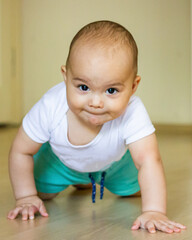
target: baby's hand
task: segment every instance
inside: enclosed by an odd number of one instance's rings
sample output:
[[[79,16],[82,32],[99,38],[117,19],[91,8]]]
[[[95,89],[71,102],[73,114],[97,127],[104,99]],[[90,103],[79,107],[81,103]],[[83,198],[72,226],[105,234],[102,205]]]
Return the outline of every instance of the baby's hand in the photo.
[[[187,228],[183,225],[169,220],[166,215],[163,214],[159,212],[155,212],[149,211],[148,212],[144,212],[141,216],[139,216],[133,224],[131,229],[133,230],[137,230],[140,228],[146,229],[151,233],[155,233],[156,231],[156,229],[166,233],[177,233],[181,232],[181,229],[185,229]]]
[[[39,212],[42,216],[47,217],[48,217],[48,214],[45,207],[43,202],[38,196],[34,195],[35,196],[31,196],[23,198],[22,198],[16,201],[16,207],[8,213],[7,217],[9,218],[7,219],[15,219],[19,214],[22,215],[22,220],[34,219],[35,213]]]

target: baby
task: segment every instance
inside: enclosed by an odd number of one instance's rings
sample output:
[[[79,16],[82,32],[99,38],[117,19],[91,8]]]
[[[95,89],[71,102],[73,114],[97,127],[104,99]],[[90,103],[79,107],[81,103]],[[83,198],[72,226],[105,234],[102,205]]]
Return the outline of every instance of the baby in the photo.
[[[157,230],[169,233],[179,232],[186,227],[181,224],[169,221],[166,215],[166,187],[163,168],[154,129],[146,110],[140,99],[134,95],[141,79],[137,74],[137,56],[138,52],[136,43],[129,31],[119,24],[108,21],[99,21],[88,24],[76,34],[71,43],[66,65],[61,67],[64,81],[50,89],[34,106],[25,117],[12,145],[9,157],[9,164],[10,176],[16,200],[16,207],[8,213],[8,219],[15,219],[20,213],[23,220],[33,219],[36,212],[47,218],[48,214],[42,200],[51,199],[70,185],[87,188],[91,182],[93,188],[92,199],[95,203],[95,183],[101,184],[101,199],[103,194],[104,186],[113,193],[122,196],[138,195],[141,190],[142,202],[142,213],[132,225],[132,230],[143,228],[154,234]]]

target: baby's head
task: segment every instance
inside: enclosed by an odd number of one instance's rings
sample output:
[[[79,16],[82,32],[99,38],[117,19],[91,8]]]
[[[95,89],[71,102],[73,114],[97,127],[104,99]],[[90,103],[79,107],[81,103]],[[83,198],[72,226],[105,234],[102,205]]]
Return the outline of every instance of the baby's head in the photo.
[[[137,46],[131,34],[122,26],[116,23],[108,21],[99,21],[88,24],[84,27],[76,34],[71,43],[67,59],[66,66],[62,66],[61,68],[67,88],[67,100],[71,112],[84,122],[93,126],[100,126],[104,123],[120,116],[125,110],[130,98],[136,90],[141,78],[137,74],[137,55],[138,53]]]
[[[96,47],[100,48],[104,50],[114,50],[123,49],[129,56],[131,52],[132,68],[135,73],[136,76],[137,72],[137,64],[138,51],[136,43],[133,37],[129,31],[125,28],[119,24],[114,22],[108,21],[98,21],[89,24],[83,27],[74,37],[70,45],[69,51],[66,63],[66,67],[68,67],[71,62],[72,65],[71,58],[71,57],[77,48],[85,46],[96,48]]]

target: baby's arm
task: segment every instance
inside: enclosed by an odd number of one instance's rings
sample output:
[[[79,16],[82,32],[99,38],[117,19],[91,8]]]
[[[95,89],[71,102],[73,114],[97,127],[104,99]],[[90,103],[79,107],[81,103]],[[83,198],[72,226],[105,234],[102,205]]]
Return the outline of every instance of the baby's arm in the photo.
[[[9,169],[10,177],[15,197],[16,201],[16,205],[14,209],[9,212],[8,217],[10,219],[16,218],[18,214],[21,214],[23,220],[27,220],[29,218],[34,218],[34,214],[39,211],[42,216],[48,216],[44,205],[41,199],[37,195],[37,191],[35,185],[34,177],[33,172],[33,155],[38,151],[42,144],[37,143],[30,139],[24,131],[22,126],[21,126],[14,140],[10,151],[9,158]]]
[[[149,232],[154,233],[157,229],[169,233],[175,232],[179,232],[186,227],[182,225],[171,221],[166,217],[166,186],[163,167],[161,159],[155,134],[153,134],[129,145],[129,149],[135,164],[139,171],[138,179],[141,188],[142,204],[142,215],[137,218],[132,227],[133,230],[136,230],[140,228],[146,228]]]

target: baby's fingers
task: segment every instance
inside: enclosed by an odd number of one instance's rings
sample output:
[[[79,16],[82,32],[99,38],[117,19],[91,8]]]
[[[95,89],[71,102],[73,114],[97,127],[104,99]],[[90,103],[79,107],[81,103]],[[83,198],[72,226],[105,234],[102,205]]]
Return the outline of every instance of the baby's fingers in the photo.
[[[151,233],[155,233],[156,231],[155,225],[152,221],[148,221],[145,226],[146,229]]]
[[[183,225],[179,223],[171,221],[168,221],[169,224],[181,229],[186,229],[186,226]]]
[[[136,219],[136,220],[133,224],[131,228],[133,230],[138,230],[139,229],[141,224],[140,220]]]
[[[45,206],[44,208],[42,207],[38,210],[39,209],[35,206],[24,206],[26,207],[20,206],[22,207],[17,207],[9,212],[7,216],[7,218],[12,220],[16,218],[20,213],[22,217],[22,220],[34,219],[35,217],[35,213],[39,211],[40,212],[42,216],[48,216],[47,212],[46,211]]]
[[[48,214],[46,209],[43,203],[43,201],[39,209],[40,214],[45,217],[48,217]]]
[[[21,214],[22,214],[22,220],[34,219],[35,215],[35,213],[39,210],[34,206],[28,206],[24,207]]]
[[[24,209],[23,207],[22,214],[22,220],[26,220],[31,219],[31,220],[35,218],[35,213],[39,211],[39,212],[42,216],[47,217],[48,215],[48,213],[47,213],[45,208],[43,204],[42,204],[39,209],[35,206],[34,205],[29,207],[27,205]]]
[[[12,220],[16,218],[22,209],[22,207],[16,207],[16,208],[12,210],[8,213],[7,218]]]
[[[35,206],[31,206],[29,209],[29,219],[31,219],[31,220],[35,218],[35,214],[38,210]]]
[[[28,220],[29,211],[29,207],[27,206],[23,208],[21,213],[22,217],[22,220]]]
[[[156,229],[157,229],[163,232],[168,233],[179,232],[179,228],[177,232],[177,229],[170,225],[165,222],[161,221],[157,221],[156,223],[155,221],[155,225]]]

